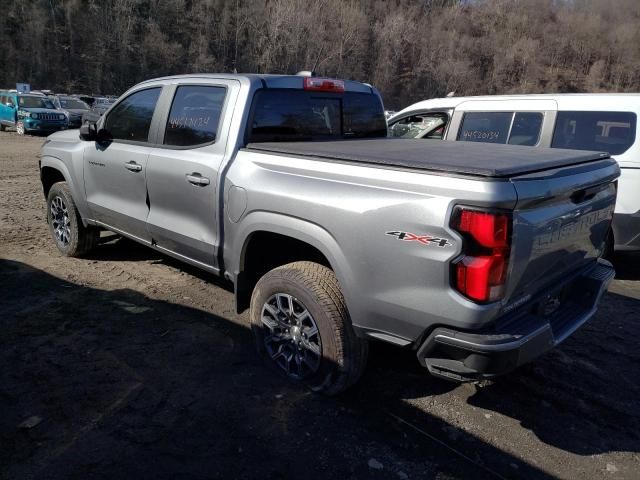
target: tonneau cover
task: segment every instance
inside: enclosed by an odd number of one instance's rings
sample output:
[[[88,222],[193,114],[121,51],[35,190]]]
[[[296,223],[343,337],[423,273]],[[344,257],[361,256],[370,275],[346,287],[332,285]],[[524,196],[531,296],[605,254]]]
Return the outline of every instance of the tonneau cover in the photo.
[[[378,138],[331,141],[249,143],[248,149],[257,151],[342,161],[359,162],[377,165],[402,167],[453,174],[460,174],[498,178],[509,177],[608,158],[609,154],[596,152],[481,143],[418,139]]]

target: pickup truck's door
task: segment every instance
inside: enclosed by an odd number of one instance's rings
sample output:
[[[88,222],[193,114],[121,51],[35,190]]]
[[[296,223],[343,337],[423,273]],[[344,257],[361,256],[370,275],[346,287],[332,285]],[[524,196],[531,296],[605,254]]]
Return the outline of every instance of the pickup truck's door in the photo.
[[[160,144],[151,148],[148,164],[147,181],[150,210],[148,220],[148,229],[153,241],[158,247],[203,266],[217,268],[218,226],[218,200],[217,183],[219,172],[226,150],[226,143],[238,90],[239,82],[231,80],[205,80],[201,83],[170,85],[163,98],[164,110],[163,121],[158,134]]]
[[[87,142],[84,152],[84,177],[87,200],[93,219],[109,227],[148,242],[150,238],[146,225],[148,210],[146,198],[146,170],[149,153],[148,143],[156,105],[162,87],[155,87],[136,91],[119,102],[109,113],[100,126],[108,132],[112,140],[103,142]]]

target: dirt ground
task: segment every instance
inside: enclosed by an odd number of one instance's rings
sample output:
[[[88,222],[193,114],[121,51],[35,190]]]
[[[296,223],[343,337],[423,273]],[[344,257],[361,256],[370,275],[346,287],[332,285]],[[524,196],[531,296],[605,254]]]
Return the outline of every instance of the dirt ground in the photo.
[[[230,287],[215,278],[128,241],[115,238],[102,244],[89,259],[62,258],[49,235],[37,167],[37,153],[44,139],[2,132],[0,140],[0,479],[184,479],[245,478],[275,479],[574,478],[640,479],[640,258],[628,255],[615,258],[619,275],[604,300],[596,317],[555,351],[509,375],[482,385],[458,385],[435,379],[420,368],[411,352],[373,344],[367,372],[358,386],[339,398],[322,398],[289,384],[261,363],[254,351],[246,314],[235,315]]]

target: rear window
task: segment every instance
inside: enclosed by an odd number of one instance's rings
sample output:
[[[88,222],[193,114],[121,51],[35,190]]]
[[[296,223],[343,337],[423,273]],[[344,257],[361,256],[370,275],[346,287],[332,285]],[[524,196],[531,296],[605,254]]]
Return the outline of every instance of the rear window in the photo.
[[[535,146],[539,141],[543,118],[542,112],[467,112],[464,117],[458,136],[458,141],[507,144],[529,146]]]
[[[349,92],[341,93],[330,93],[288,89],[265,89],[257,92],[254,98],[251,118],[249,123],[248,142],[293,141],[303,141],[321,139],[378,137],[386,137],[387,131],[383,108],[378,96],[371,94]]]
[[[623,153],[631,147],[635,141],[636,131],[636,114],[631,112],[562,111],[558,113],[551,146],[555,148],[563,148],[583,150],[605,151],[613,155],[618,155]]]

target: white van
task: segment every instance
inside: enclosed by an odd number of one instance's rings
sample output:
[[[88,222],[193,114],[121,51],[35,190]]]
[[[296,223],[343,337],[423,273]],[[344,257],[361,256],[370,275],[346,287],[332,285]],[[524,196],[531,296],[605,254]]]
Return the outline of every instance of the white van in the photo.
[[[611,244],[618,250],[640,250],[640,139],[638,133],[638,115],[640,111],[640,94],[561,94],[461,97],[436,98],[416,103],[397,113],[388,120],[390,137],[416,138],[510,144],[530,146],[602,151],[608,152],[618,161],[622,172],[618,186],[618,197],[614,217]]]

